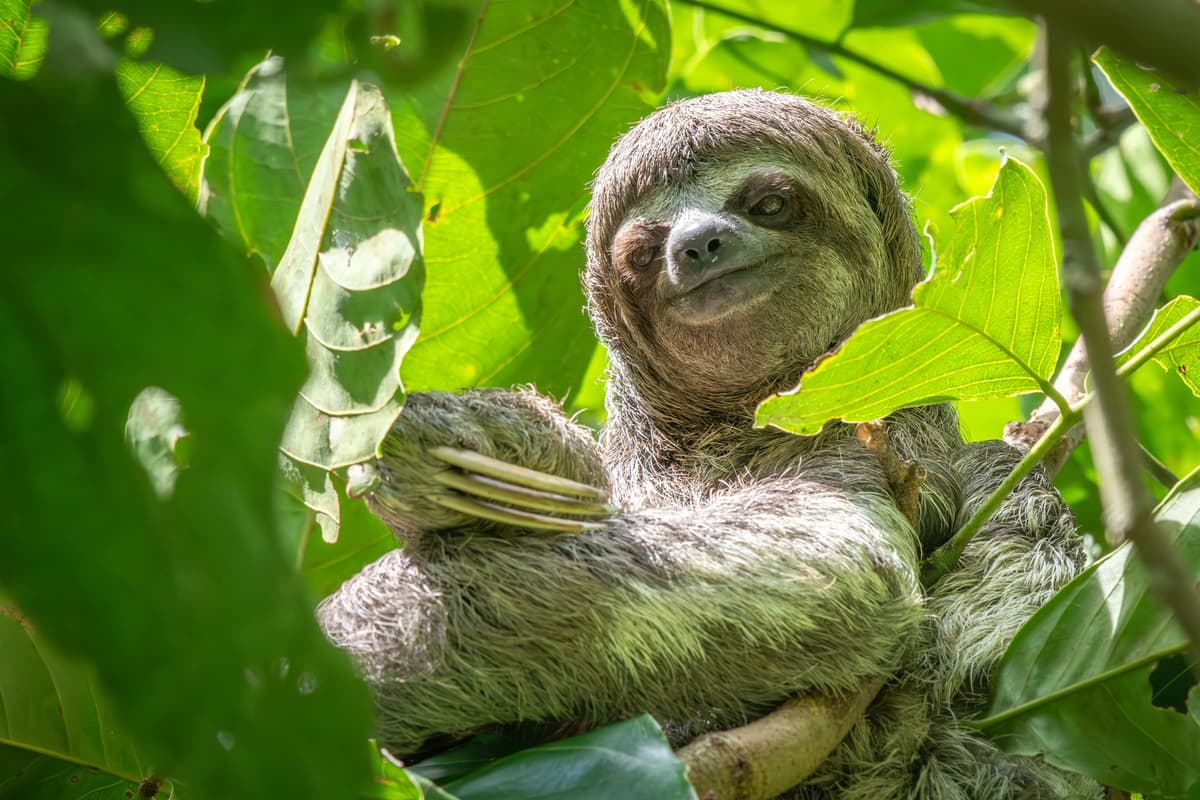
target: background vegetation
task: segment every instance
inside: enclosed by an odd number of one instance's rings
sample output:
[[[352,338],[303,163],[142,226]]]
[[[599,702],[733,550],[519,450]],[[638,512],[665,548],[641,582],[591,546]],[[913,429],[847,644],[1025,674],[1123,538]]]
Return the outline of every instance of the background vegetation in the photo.
[[[1034,22],[1012,9],[956,0],[815,0],[811,3],[501,0],[189,3],[0,0],[0,288],[0,499],[0,795],[16,797],[398,797],[579,797],[688,797],[691,791],[653,723],[644,719],[491,762],[524,744],[487,739],[408,775],[370,745],[370,700],[345,658],[325,643],[310,616],[315,600],[396,542],[353,496],[371,487],[369,458],[409,391],[532,382],[600,425],[604,358],[586,323],[578,281],[588,180],[615,136],[665,99],[744,86],[790,89],[853,112],[889,142],[937,265],[963,266],[987,236],[1014,253],[971,278],[961,307],[1011,326],[981,329],[982,342],[1029,345],[1006,367],[1018,377],[995,396],[977,369],[960,382],[894,388],[875,409],[803,394],[775,401],[772,421],[801,431],[835,416],[870,419],[899,404],[959,396],[966,436],[999,439],[1006,423],[1030,416],[1078,332],[1054,288],[1063,249],[1046,159],[1046,81]],[[1187,667],[1188,638],[1154,600],[1142,565],[1121,547],[1022,632],[1002,667],[986,727],[1014,750],[1037,752],[1122,788],[1167,797],[1200,797],[1200,708]],[[1107,270],[1179,176],[1200,189],[1200,112],[1187,67],[1180,71],[1163,43],[1162,74],[1115,51],[1075,61],[1066,109],[1074,120],[1090,238]],[[1137,438],[1157,464],[1132,481],[1161,499],[1175,489],[1156,517],[1194,576],[1200,559],[1195,481],[1174,484],[1200,463],[1194,332],[1177,329],[1157,363],[1131,372]],[[1085,443],[1056,478],[1099,554],[1106,549],[1096,466]],[[924,375],[940,359],[910,360],[926,336],[905,319],[884,321],[896,373]],[[1194,253],[1172,275],[1153,304],[1200,292]],[[967,207],[1001,221],[969,228],[955,207],[999,182],[1012,190]],[[1182,299],[1154,330],[1160,333],[1195,307]],[[1016,301],[1022,287],[1038,285],[1038,304]],[[930,284],[923,296],[933,305],[950,290]],[[1181,191],[1180,226],[1197,214]],[[1074,55],[1104,40],[1089,31]]]

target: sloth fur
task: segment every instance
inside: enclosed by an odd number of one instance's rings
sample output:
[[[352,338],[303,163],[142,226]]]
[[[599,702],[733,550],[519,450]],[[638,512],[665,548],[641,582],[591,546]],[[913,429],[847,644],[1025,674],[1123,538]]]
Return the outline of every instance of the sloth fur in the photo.
[[[687,100],[655,112],[618,140],[594,181],[584,281],[593,322],[610,355],[606,426],[599,441],[533,390],[414,394],[383,446],[382,485],[367,501],[405,544],[364,569],[319,606],[320,621],[331,640],[351,653],[376,694],[380,742],[401,753],[491,727],[606,723],[649,711],[677,744],[705,731],[743,725],[798,693],[841,695],[886,676],[883,691],[822,767],[788,797],[960,799],[1094,797],[1098,787],[1036,760],[1008,756],[963,724],[983,709],[991,670],[1020,625],[1086,562],[1069,510],[1042,474],[1030,474],[967,548],[956,570],[925,592],[918,581],[919,557],[947,539],[1013,467],[1019,456],[1002,443],[963,444],[954,412],[945,404],[897,411],[885,421],[894,450],[925,467],[916,532],[897,508],[876,457],[856,442],[852,426],[834,423],[812,438],[752,427],[756,403],[796,384],[803,372],[865,320],[905,304],[922,273],[916,232],[887,154],[857,123],[791,95],[739,90]],[[446,488],[429,477],[444,467],[425,453],[434,444],[470,449],[523,466],[606,487],[621,510],[595,532],[548,534],[472,519],[428,500]],[[697,219],[735,232],[760,266],[681,295],[677,238]],[[762,192],[774,193],[766,206],[750,206]]]

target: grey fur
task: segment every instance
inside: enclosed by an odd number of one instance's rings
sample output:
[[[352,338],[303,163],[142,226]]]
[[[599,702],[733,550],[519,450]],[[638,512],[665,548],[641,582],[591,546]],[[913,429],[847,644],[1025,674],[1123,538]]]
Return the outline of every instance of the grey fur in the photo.
[[[1041,475],[1029,476],[967,549],[959,569],[925,593],[917,580],[919,555],[945,540],[1015,463],[1015,454],[1001,443],[965,445],[946,405],[903,410],[887,419],[888,434],[902,458],[917,458],[930,475],[921,492],[918,532],[897,511],[876,458],[855,441],[850,426],[833,425],[811,438],[752,428],[753,408],[767,394],[794,384],[805,369],[867,318],[904,304],[921,271],[915,230],[886,153],[854,122],[789,95],[744,90],[683,101],[647,118],[617,142],[594,182],[585,282],[593,321],[610,352],[609,423],[599,443],[532,390],[414,395],[384,445],[382,487],[367,501],[406,544],[366,568],[321,604],[318,615],[329,638],[352,653],[377,694],[380,741],[403,753],[434,737],[522,723],[595,725],[649,710],[678,743],[707,730],[744,724],[797,692],[851,692],[870,677],[892,676],[866,716],[795,797],[965,799],[1096,796],[1097,786],[1032,759],[1009,758],[961,723],[981,709],[991,668],[1021,623],[1085,562],[1069,511]],[[754,246],[783,254],[769,273],[777,287],[753,309],[709,324],[691,325],[664,292],[661,264],[636,271],[623,261],[623,237],[645,225],[668,226],[697,209],[718,208],[756,163],[790,175],[808,203],[789,229],[754,232]],[[424,453],[432,444],[470,448],[518,464],[607,487],[623,509],[600,530],[579,535],[535,533],[457,515],[427,499],[448,489],[430,477],[441,466]]]

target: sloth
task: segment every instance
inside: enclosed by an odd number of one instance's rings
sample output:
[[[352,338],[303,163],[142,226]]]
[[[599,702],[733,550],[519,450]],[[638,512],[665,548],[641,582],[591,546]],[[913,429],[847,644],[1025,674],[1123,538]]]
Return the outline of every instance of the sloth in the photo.
[[[858,442],[853,425],[834,423],[808,438],[754,425],[755,406],[771,394],[788,389],[864,321],[907,304],[922,271],[917,234],[886,150],[857,122],[790,94],[745,89],[685,100],[658,110],[619,138],[593,180],[583,280],[591,319],[610,356],[605,427],[598,439],[532,389],[413,394],[384,443],[369,507],[404,541],[323,600],[317,615],[328,638],[351,654],[375,694],[380,742],[401,754],[494,728],[594,726],[649,711],[676,745],[706,731],[743,725],[798,694],[844,697],[872,681],[885,681],[877,699],[818,770],[786,796],[801,798],[988,798],[1096,796],[1097,787],[1035,759],[1006,755],[964,723],[984,708],[991,669],[1021,624],[1086,562],[1071,514],[1042,473],[1028,475],[968,546],[954,571],[926,590],[919,580],[920,558],[951,536],[1016,464],[1019,454],[1000,442],[964,444],[951,406],[903,408],[881,422],[895,452],[924,469],[915,515],[901,513],[877,455]]]

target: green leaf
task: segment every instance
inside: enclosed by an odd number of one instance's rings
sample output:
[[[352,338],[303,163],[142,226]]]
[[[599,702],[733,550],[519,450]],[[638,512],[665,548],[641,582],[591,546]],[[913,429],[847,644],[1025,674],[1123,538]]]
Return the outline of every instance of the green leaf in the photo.
[[[24,800],[128,800],[139,797],[139,788],[142,782],[120,779],[100,769],[17,748],[0,745],[0,797]],[[169,795],[170,785],[159,784],[163,794],[156,796],[165,797]]]
[[[236,94],[220,108],[203,136],[210,151],[204,165],[199,209],[232,241],[238,243],[248,253],[257,253],[273,271],[288,245],[308,182],[346,96],[347,85],[344,81],[322,86],[290,86],[280,58],[270,58],[251,69]]]
[[[1127,543],[1071,581],[1021,628],[994,673],[988,717],[979,723],[1006,751],[1024,754],[1045,753],[1049,762],[1087,774],[1105,783],[1129,791],[1156,792],[1173,798],[1185,795],[1200,779],[1200,726],[1195,718],[1151,705],[1151,674],[1158,660],[1187,650],[1187,640],[1168,610],[1150,596],[1147,570]],[[1159,527],[1194,574],[1200,569],[1200,470],[1181,481],[1154,514]]]
[[[45,75],[21,84],[0,81],[0,104],[20,125],[0,125],[0,236],[13,243],[0,276],[0,372],[11,389],[0,393],[0,448],[5,454],[0,493],[6,517],[0,529],[0,585],[43,635],[68,657],[87,660],[144,758],[198,796],[324,798],[355,791],[369,782],[369,765],[359,744],[370,730],[369,698],[346,658],[324,639],[313,618],[313,601],[281,545],[272,504],[277,444],[304,370],[301,354],[272,311],[261,272],[228,247],[169,182],[151,158],[118,92],[110,80],[52,81]],[[177,399],[189,432],[189,456],[168,497],[160,496],[123,438],[132,402],[148,385],[161,387]]]
[[[1102,48],[1093,58],[1094,63],[1102,70],[1113,86],[1126,100],[1139,120],[1145,127],[1157,147],[1180,177],[1194,191],[1200,191],[1200,100],[1194,90],[1178,88],[1156,71],[1129,63],[1107,48]]]
[[[804,376],[796,393],[772,397],[759,406],[758,422],[805,434],[815,433],[830,419],[860,422],[882,417],[896,409],[953,399],[983,399],[1046,390],[1060,347],[1061,304],[1044,188],[1032,170],[1011,157],[1004,164],[988,197],[971,200],[951,212],[957,227],[948,252],[939,258],[930,277],[913,290],[914,305],[864,323],[841,347]]]
[[[143,137],[154,157],[174,184],[194,203],[197,198],[201,165],[206,148],[195,125],[205,83],[203,76],[187,76],[163,65],[122,59],[116,67],[117,84],[136,120]]]
[[[275,58],[253,69],[242,92],[229,102],[207,136],[214,155],[206,165],[203,208],[227,232],[239,226],[246,245],[270,258],[278,246],[277,235],[292,230],[271,280],[287,325],[303,336],[311,372],[296,402],[281,448],[294,461],[332,470],[371,459],[402,406],[399,363],[416,338],[424,273],[420,250],[420,199],[408,191],[410,180],[396,154],[390,117],[378,89],[352,81],[309,177],[291,136],[293,116],[309,120],[302,141],[311,142],[313,132],[322,130],[328,93],[288,92],[281,62]],[[282,177],[267,177],[267,194],[239,187],[236,177],[270,175],[282,163]],[[295,188],[307,185],[296,216],[291,217]],[[329,496],[326,490],[313,492],[308,480],[310,500]],[[329,516],[327,503],[313,502],[314,509]]]
[[[110,784],[114,775],[135,783],[150,773],[149,768],[134,750],[131,741],[114,723],[112,707],[97,689],[95,670],[65,658],[29,626],[13,608],[0,605],[0,651],[5,655],[0,661],[0,742],[28,752],[30,756],[43,755],[75,762],[62,768],[78,769],[82,765],[101,770]],[[6,780],[15,781],[18,776],[0,773],[0,796],[28,796],[5,793]]]
[[[645,96],[662,88],[672,46],[663,0],[563,4],[557,0],[527,2],[481,4],[477,29],[468,25],[459,54],[420,87],[398,87],[393,112],[401,157],[409,164],[426,203],[424,233],[428,269],[421,337],[401,368],[408,390],[453,389],[479,384],[535,383],[544,392],[561,395],[578,386],[596,342],[584,315],[579,276],[585,258],[579,243],[588,182],[616,135],[650,110]]]
[[[1193,324],[1156,353],[1153,360],[1165,370],[1174,371],[1195,396],[1200,397],[1200,325]],[[1177,323],[1200,307],[1200,301],[1188,296],[1181,296],[1173,299],[1156,311],[1148,326],[1131,345],[1115,358],[1118,365],[1124,364]]]
[[[618,797],[628,800],[695,800],[696,795],[686,777],[686,769],[672,751],[656,722],[649,715],[642,716],[508,756],[466,776],[447,783],[444,788],[460,800],[527,800],[534,797],[544,800],[608,800]]]
[[[38,72],[47,47],[48,26],[45,20],[32,14],[31,10],[34,0],[0,0],[0,76],[24,80],[32,77]]]

